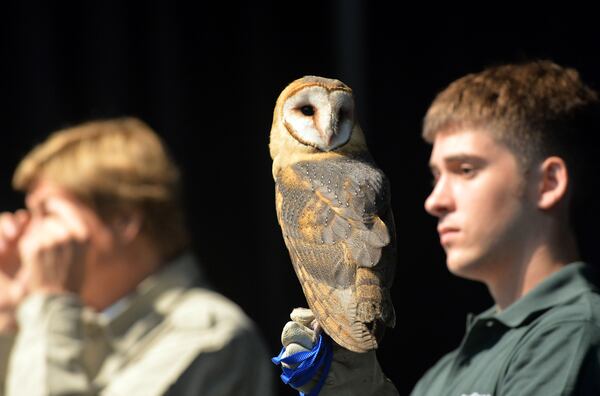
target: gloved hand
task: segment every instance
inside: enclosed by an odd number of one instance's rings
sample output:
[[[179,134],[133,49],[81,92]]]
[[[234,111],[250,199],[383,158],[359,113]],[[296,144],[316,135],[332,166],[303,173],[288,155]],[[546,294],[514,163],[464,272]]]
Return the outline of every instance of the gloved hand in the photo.
[[[384,375],[376,358],[375,350],[365,353],[357,353],[349,351],[333,343],[333,360],[324,386],[319,394],[320,396],[339,395],[390,395],[399,395],[393,384]],[[313,347],[321,330],[310,309],[302,308],[295,308],[290,315],[291,321],[284,326],[281,337],[282,343],[285,348],[284,357],[300,352],[310,351]],[[318,382],[322,371],[319,371],[312,380],[297,390],[307,394]],[[284,363],[285,367],[291,367]]]
[[[315,345],[320,332],[320,329],[310,309],[302,308],[295,308],[290,315],[291,321],[287,322],[282,331],[281,340],[285,350],[281,357],[284,359],[297,353],[311,351]],[[301,392],[309,394],[311,389],[317,384],[323,370],[322,366],[313,378],[305,385],[295,388]],[[295,369],[300,363],[292,364],[281,361],[282,366],[289,369]],[[293,386],[291,382],[289,386]]]

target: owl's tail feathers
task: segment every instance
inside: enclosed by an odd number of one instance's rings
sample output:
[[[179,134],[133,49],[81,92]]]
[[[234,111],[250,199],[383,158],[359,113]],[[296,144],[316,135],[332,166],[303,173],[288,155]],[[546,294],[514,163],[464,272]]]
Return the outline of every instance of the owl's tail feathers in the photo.
[[[318,319],[321,326],[326,334],[327,334],[339,345],[344,348],[354,352],[362,353],[377,349],[378,345],[377,340],[371,333],[369,328],[362,323],[358,322],[341,324],[331,316],[326,316],[322,319]],[[377,325],[377,329],[386,327]]]
[[[299,267],[301,284],[309,306],[323,330],[328,335],[340,346],[351,351],[361,353],[376,349],[383,335],[386,324],[381,318],[381,294],[371,290],[373,294],[370,299],[358,298],[353,287],[342,289],[332,287],[326,283],[315,280],[303,269]]]
[[[386,323],[379,318],[373,315],[372,306],[370,308],[368,303],[363,303],[357,304],[356,302],[344,303],[345,298],[337,298],[333,296],[339,293],[346,294],[343,292],[334,293],[327,299],[318,299],[309,304],[315,315],[319,324],[325,332],[340,346],[353,352],[362,353],[377,349],[384,335],[385,331]],[[369,316],[371,319],[367,321],[360,319]],[[366,310],[370,312],[361,312]]]
[[[346,345],[340,344],[346,348],[355,352],[366,352],[370,350],[377,349],[384,336],[387,327],[395,327],[395,312],[393,306],[389,289],[382,285],[380,279],[371,269],[358,267],[356,275],[356,290],[346,307],[350,324],[350,338],[352,341],[345,339]]]

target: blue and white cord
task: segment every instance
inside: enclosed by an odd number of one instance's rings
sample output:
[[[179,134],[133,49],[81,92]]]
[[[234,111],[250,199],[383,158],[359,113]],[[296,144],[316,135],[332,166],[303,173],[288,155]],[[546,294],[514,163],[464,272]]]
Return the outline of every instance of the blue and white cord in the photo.
[[[333,355],[332,346],[332,341],[324,333],[320,333],[318,341],[310,351],[299,352],[283,358],[285,351],[285,347],[280,351],[279,355],[271,359],[275,365],[279,365],[283,363],[290,365],[296,365],[294,369],[281,366],[282,370],[281,378],[284,383],[290,385],[295,388],[299,388],[309,382],[318,372],[321,367],[323,368],[319,381],[308,395],[300,392],[301,396],[316,396],[323,386],[331,365]]]

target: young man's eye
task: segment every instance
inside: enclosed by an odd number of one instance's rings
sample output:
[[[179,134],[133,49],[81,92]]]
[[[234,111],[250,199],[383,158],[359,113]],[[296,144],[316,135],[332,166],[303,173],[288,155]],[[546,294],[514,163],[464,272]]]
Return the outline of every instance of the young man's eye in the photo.
[[[476,171],[475,172],[475,168],[471,165],[467,164],[464,164],[460,166],[460,172],[463,176],[467,176],[469,177],[474,175]]]

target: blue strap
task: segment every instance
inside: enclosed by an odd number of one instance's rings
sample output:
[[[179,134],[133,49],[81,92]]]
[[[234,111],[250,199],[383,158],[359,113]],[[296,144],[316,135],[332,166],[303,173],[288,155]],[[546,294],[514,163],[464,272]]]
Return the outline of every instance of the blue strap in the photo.
[[[309,382],[317,373],[322,366],[323,370],[317,384],[308,395],[300,392],[301,396],[316,396],[320,391],[328,374],[331,364],[333,356],[331,341],[324,333],[320,333],[318,341],[310,351],[299,352],[283,358],[285,351],[285,347],[280,351],[279,355],[271,359],[276,366],[283,362],[289,365],[298,365],[294,368],[287,368],[282,366],[282,373],[280,377],[285,384],[288,384],[295,388],[299,388]]]

